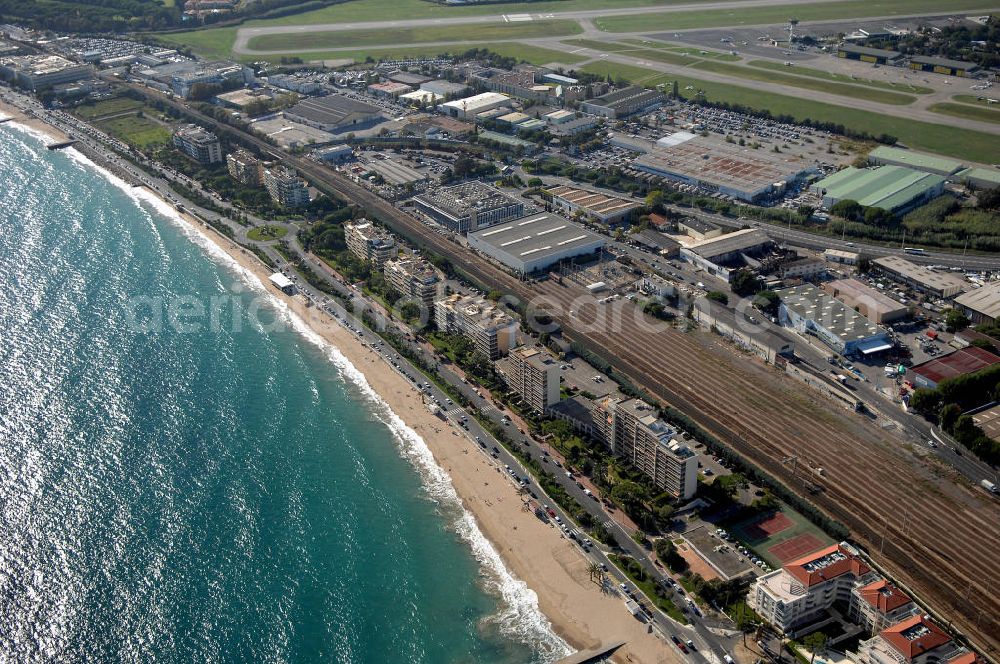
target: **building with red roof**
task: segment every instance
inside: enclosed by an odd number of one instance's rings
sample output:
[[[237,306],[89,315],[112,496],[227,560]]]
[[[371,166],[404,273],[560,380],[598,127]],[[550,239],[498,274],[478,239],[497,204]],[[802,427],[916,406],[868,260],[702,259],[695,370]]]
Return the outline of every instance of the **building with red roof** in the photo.
[[[881,630],[874,638],[861,643],[855,658],[860,664],[975,664],[978,660],[976,655],[954,642],[950,635],[931,620],[929,616],[918,613]]]
[[[873,634],[913,613],[917,608],[912,599],[887,579],[879,579],[856,588],[852,595],[852,600],[849,610],[849,618],[865,628],[868,632]]]
[[[913,385],[918,388],[935,388],[941,381],[981,370],[1000,362],[1000,356],[981,348],[974,346],[969,346],[944,356],[914,366],[909,370],[914,374]]]

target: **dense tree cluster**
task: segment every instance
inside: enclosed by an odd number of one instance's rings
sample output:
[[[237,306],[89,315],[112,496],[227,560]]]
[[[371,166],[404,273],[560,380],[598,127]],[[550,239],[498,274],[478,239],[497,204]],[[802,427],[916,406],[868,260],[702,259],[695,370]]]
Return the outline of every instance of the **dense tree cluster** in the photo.
[[[1000,67],[1000,20],[994,16],[982,25],[971,26],[964,22],[932,28],[927,27],[900,40],[896,47],[901,52],[910,55],[934,56],[973,62],[984,68]],[[886,44],[890,49],[893,45]]]
[[[181,13],[179,7],[167,7],[158,0],[0,0],[0,23],[10,22],[59,31],[87,33],[104,32],[121,32],[135,30],[153,30],[166,28],[179,24]]]

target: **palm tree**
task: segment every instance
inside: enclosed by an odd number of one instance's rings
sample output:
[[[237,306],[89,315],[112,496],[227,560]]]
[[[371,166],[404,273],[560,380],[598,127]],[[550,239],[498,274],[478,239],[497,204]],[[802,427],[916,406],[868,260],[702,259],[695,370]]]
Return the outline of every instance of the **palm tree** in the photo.
[[[596,583],[600,581],[603,575],[603,571],[599,564],[595,563],[591,563],[588,568],[589,575],[591,581]]]

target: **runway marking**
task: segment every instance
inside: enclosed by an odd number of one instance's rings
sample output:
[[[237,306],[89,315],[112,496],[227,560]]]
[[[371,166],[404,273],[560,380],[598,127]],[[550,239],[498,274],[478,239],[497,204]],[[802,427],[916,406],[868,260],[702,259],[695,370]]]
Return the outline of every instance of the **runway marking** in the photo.
[[[505,14],[504,17],[505,21],[510,22],[519,22],[530,21],[534,20],[531,14]]]

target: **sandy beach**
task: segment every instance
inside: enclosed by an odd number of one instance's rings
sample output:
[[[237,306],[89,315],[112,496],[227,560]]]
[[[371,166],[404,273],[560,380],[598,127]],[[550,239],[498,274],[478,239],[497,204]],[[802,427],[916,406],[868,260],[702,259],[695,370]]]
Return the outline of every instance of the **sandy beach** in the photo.
[[[70,140],[69,137],[57,128],[36,117],[25,114],[22,110],[15,106],[0,100],[0,118],[8,118],[17,123],[28,127],[38,132],[48,135],[52,140],[48,142],[60,142]]]
[[[529,510],[501,467],[456,428],[432,415],[424,405],[419,393],[399,374],[328,315],[306,304],[304,296],[289,297],[267,285],[270,293],[283,302],[319,336],[342,353],[363,374],[371,387],[410,428],[422,437],[437,462],[447,473],[465,508],[473,515],[484,535],[492,542],[509,570],[537,594],[539,607],[550,621],[555,632],[576,649],[586,649],[617,641],[627,641],[613,659],[617,662],[644,663],[673,663],[682,660],[674,647],[648,632],[647,625],[636,620],[626,609],[621,596],[606,593],[590,578],[588,559],[555,526],[543,523]],[[271,271],[255,255],[192,218],[183,214],[184,220],[266,285]],[[6,103],[0,102],[0,114],[61,141],[68,139],[62,132]]]

